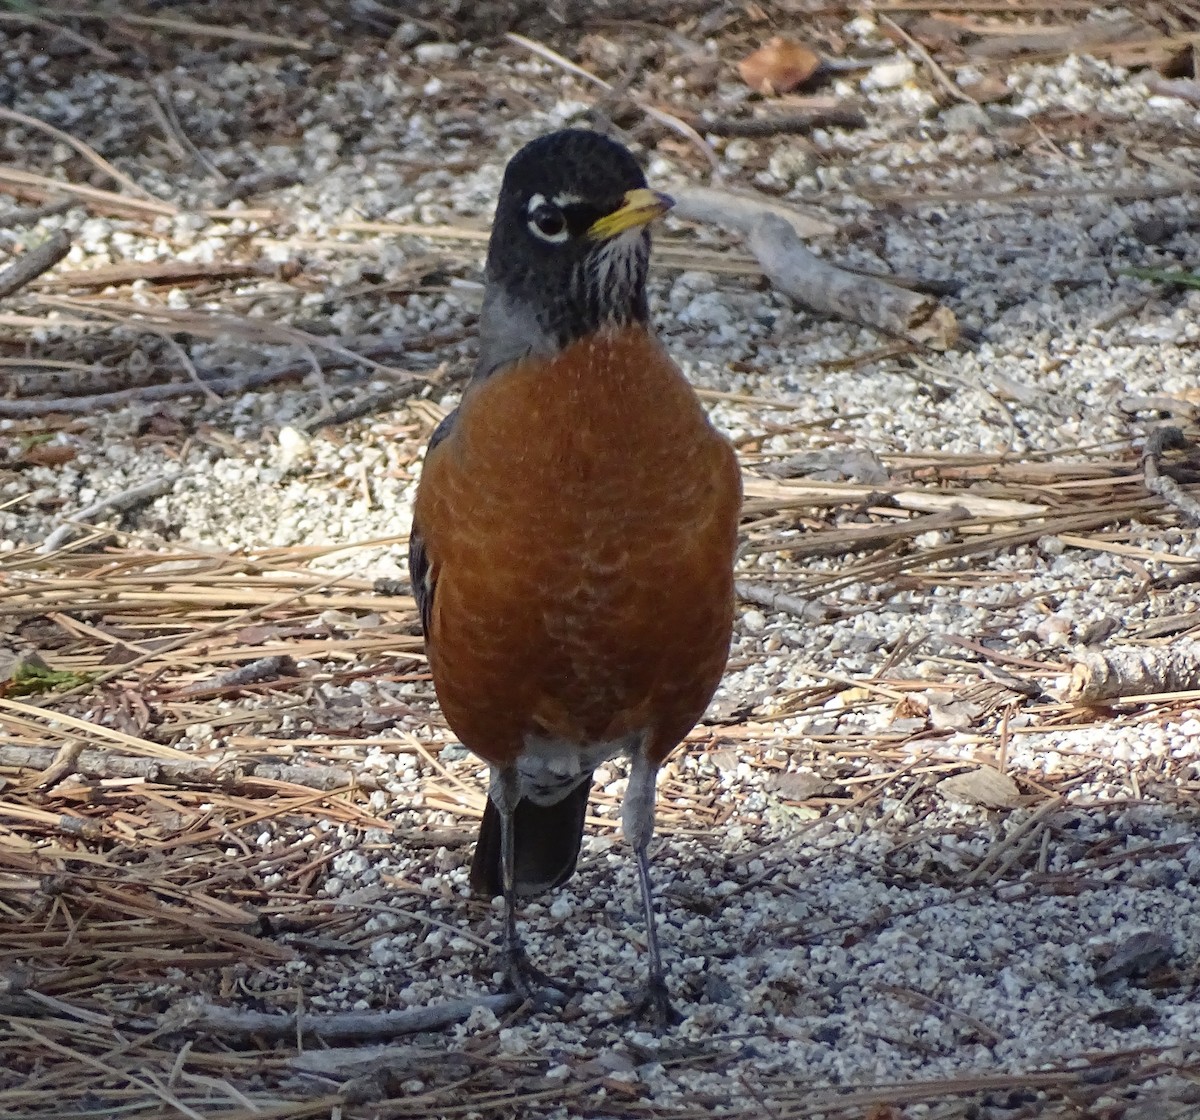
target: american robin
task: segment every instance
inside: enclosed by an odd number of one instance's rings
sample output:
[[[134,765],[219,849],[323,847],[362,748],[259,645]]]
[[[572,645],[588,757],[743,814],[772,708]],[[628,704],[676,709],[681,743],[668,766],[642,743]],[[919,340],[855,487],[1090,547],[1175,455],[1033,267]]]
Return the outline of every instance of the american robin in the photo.
[[[632,760],[621,822],[635,853],[647,934],[648,983],[634,1013],[673,1021],[655,926],[646,849],[654,831],[656,770],[703,714],[727,662],[734,606],[733,565],[741,492],[737,457],[650,326],[646,289],[651,222],[671,208],[671,198],[650,190],[635,159],[624,147],[596,133],[571,129],[544,136],[522,148],[506,167],[490,239],[477,366],[457,409],[438,426],[431,438],[415,503],[409,562],[436,691],[445,718],[462,743],[491,766],[491,784],[469,878],[475,891],[505,899],[506,983],[536,1001],[548,979],[531,965],[517,932],[516,903],[563,883],[576,868],[593,770],[618,754]]]

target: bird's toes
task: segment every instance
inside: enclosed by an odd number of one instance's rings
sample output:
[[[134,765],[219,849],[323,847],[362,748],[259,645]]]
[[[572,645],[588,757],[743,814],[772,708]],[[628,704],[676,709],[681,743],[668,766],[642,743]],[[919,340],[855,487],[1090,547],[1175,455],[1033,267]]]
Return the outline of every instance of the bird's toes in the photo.
[[[523,951],[515,952],[510,951],[505,954],[503,988],[530,1002],[537,1008],[559,1007],[566,1003],[573,990],[564,982],[548,975],[533,965]]]
[[[647,1023],[657,1030],[662,1030],[682,1023],[684,1016],[673,1006],[665,980],[660,979],[650,979],[646,985],[630,1002],[630,1007],[623,1017],[627,1020]]]

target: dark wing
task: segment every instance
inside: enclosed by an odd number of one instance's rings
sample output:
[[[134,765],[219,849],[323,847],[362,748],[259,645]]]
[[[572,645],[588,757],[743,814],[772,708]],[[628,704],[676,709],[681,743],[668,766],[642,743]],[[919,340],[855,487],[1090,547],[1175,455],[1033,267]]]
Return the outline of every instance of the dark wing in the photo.
[[[525,798],[519,801],[514,812],[515,882],[518,897],[533,897],[561,885],[574,873],[582,841],[591,783],[590,774],[560,801],[548,806],[541,806]],[[500,812],[489,796],[481,824],[470,872],[470,885],[476,894],[489,898],[502,895]]]
[[[409,571],[413,594],[418,605],[423,633],[428,636],[430,628],[435,585],[423,535],[415,518],[410,531],[409,548]],[[457,409],[446,416],[436,427],[429,441],[426,456],[451,433],[457,414]]]

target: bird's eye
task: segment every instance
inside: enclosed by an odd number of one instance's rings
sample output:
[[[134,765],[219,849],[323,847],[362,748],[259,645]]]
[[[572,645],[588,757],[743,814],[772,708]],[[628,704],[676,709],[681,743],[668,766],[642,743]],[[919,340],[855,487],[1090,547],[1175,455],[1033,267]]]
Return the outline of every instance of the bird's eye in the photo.
[[[543,202],[530,210],[528,222],[530,230],[542,240],[553,243],[560,243],[566,240],[569,232],[565,215],[560,208],[550,203]]]

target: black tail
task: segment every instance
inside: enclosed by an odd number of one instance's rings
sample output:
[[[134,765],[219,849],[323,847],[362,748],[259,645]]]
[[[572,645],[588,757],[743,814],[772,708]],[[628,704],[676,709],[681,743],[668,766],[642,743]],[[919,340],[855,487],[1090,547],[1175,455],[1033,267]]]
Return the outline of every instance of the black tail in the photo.
[[[531,897],[561,885],[574,873],[581,843],[591,783],[590,775],[558,803],[548,806],[540,806],[525,798],[517,804],[514,816],[516,890],[519,897]],[[470,873],[470,885],[475,893],[489,898],[503,894],[501,866],[501,820],[499,811],[489,797],[481,824]]]

